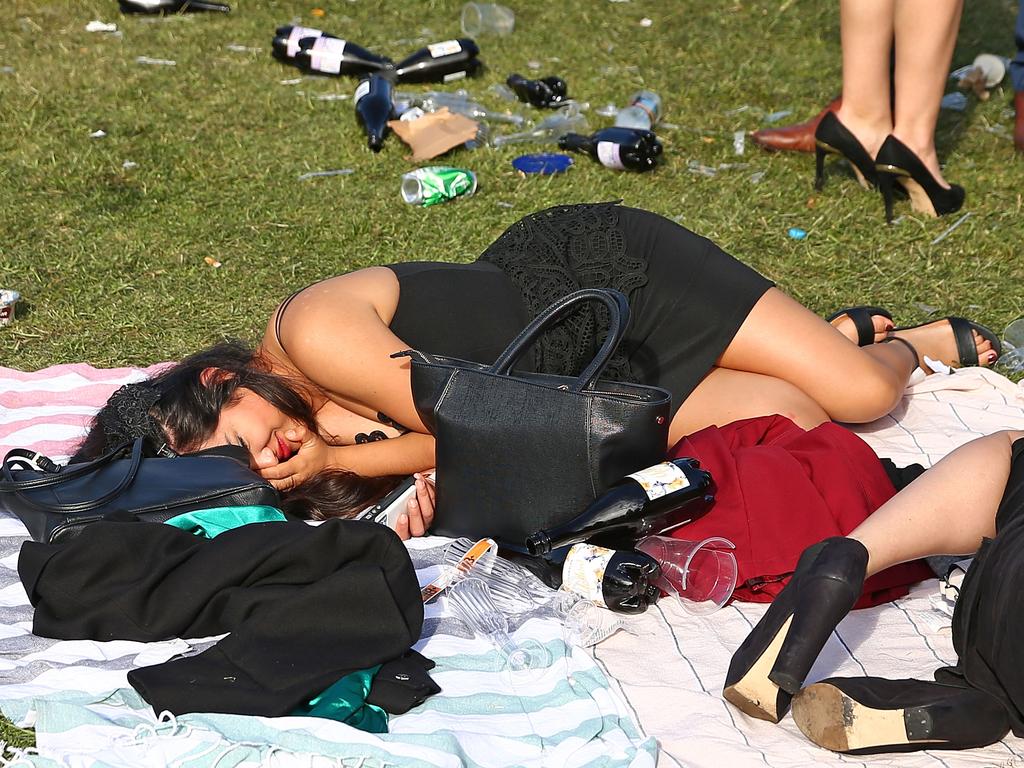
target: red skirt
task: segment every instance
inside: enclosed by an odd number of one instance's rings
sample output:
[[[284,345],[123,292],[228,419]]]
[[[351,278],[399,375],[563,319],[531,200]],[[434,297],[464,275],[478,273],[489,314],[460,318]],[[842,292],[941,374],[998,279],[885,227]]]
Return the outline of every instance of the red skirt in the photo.
[[[800,553],[808,546],[828,537],[846,535],[897,492],[873,450],[860,437],[836,424],[827,423],[806,431],[784,417],[775,415],[738,421],[720,428],[712,426],[682,439],[669,451],[669,458],[694,457],[711,473],[715,484],[715,499],[704,516],[672,532],[674,537],[695,542],[711,536],[723,536],[735,544],[738,574],[735,598],[743,601],[770,602],[788,582]],[[868,578],[856,608],[868,607],[890,601],[907,594],[909,586],[934,575],[922,560],[897,565]]]

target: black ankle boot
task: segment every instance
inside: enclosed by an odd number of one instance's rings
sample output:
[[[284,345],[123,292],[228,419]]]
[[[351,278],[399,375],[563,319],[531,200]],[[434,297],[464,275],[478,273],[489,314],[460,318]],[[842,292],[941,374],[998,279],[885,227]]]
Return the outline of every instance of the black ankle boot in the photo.
[[[910,198],[913,209],[933,217],[958,211],[962,207],[965,197],[964,188],[954,184],[948,188],[942,187],[916,154],[891,134],[883,143],[875,160],[879,187],[883,196],[887,222],[892,223],[894,190],[897,182],[904,187]]]
[[[733,655],[722,695],[748,715],[777,723],[788,710],[792,695],[799,691],[803,681],[832,631],[851,608],[861,594],[869,553],[859,541],[843,537],[834,537],[809,547],[801,556],[790,582],[779,594],[763,617]]]
[[[991,695],[976,689],[910,679],[898,680],[865,677],[861,678],[830,678],[809,686],[798,693],[793,701],[793,717],[800,730],[814,743],[832,751],[856,754],[912,751],[926,749],[965,749],[987,745],[1002,739],[1010,729],[1008,715],[1003,705]]]
[[[874,160],[860,142],[840,121],[833,112],[828,112],[821,120],[815,132],[816,154],[816,166],[815,189],[821,189],[824,185],[824,160],[826,154],[837,154],[848,160],[861,186],[869,190],[877,185],[877,174]]]

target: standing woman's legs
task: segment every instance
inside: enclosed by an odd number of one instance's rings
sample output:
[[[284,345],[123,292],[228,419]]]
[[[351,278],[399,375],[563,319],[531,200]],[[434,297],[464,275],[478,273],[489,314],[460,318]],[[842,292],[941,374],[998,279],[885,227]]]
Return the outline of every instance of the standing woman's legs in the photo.
[[[893,39],[896,5],[902,0],[842,0],[840,4],[840,20],[843,68],[843,102],[836,116],[858,138],[870,155],[874,157],[885,138],[892,130],[893,124],[890,93],[891,85],[889,62]]]
[[[948,186],[942,176],[934,141],[937,120],[961,17],[963,0],[896,0],[895,19],[895,118],[892,133],[918,156],[940,184]]]

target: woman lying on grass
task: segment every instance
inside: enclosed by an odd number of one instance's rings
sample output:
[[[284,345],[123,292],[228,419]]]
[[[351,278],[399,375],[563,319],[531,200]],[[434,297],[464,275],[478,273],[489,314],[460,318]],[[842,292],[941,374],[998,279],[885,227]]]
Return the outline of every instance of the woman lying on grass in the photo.
[[[951,365],[991,364],[998,356],[998,341],[989,329],[958,317],[896,330],[884,311],[861,307],[839,312],[831,326],[709,241],[655,214],[612,204],[554,207],[517,221],[472,264],[417,262],[367,268],[324,280],[293,294],[275,310],[256,351],[229,342],[199,353],[153,378],[143,390],[130,388],[104,410],[143,404],[153,423],[153,442],[181,453],[227,443],[245,446],[255,467],[280,490],[302,490],[317,517],[353,514],[384,493],[396,478],[434,466],[434,444],[413,404],[408,360],[391,354],[409,348],[490,364],[529,321],[554,300],[582,287],[614,287],[629,296],[632,317],[624,339],[604,376],[664,387],[674,398],[668,444],[703,427],[778,412],[807,428],[828,420],[865,423],[891,411],[924,355]],[[547,334],[522,367],[553,374],[573,375],[592,358],[601,323],[590,310],[575,314]],[[103,430],[103,411],[78,458],[96,456],[125,435]],[[428,522],[414,513],[398,524],[401,536],[422,535]]]

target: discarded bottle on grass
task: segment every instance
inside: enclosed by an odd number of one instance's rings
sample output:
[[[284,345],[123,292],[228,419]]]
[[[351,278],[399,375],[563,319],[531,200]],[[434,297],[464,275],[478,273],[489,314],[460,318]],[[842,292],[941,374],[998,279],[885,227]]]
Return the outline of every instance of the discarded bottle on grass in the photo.
[[[594,501],[580,514],[560,525],[533,533],[525,541],[531,555],[542,555],[559,548],[585,541],[597,535],[635,539],[686,523],[706,511],[706,507],[679,512],[680,508],[698,499],[707,499],[712,475],[699,468],[699,463],[693,459],[682,458],[664,462],[626,476]]]
[[[444,107],[453,112],[459,113],[478,121],[499,122],[520,125],[526,120],[522,115],[496,112],[487,109],[480,103],[470,100],[464,91],[453,93],[429,91],[422,94],[402,94],[403,97],[411,96],[411,101],[427,112],[433,112]]]
[[[654,92],[642,90],[634,94],[629,101],[629,105],[618,111],[614,124],[619,127],[634,128],[650,130],[655,126],[660,117],[661,107],[660,97]]]
[[[137,14],[167,14],[189,12],[201,12],[206,11],[227,13],[232,9],[227,4],[205,0],[119,0],[120,9],[122,13]]]
[[[417,169],[402,176],[401,193],[405,202],[426,207],[450,200],[460,195],[471,196],[477,189],[477,180],[475,174],[469,170],[443,166],[432,166]]]
[[[304,71],[332,75],[364,75],[375,72],[383,72],[393,69],[393,63],[385,57],[379,56],[352,42],[333,37],[303,37],[297,43],[298,49],[294,56],[295,65]]]
[[[476,75],[482,67],[482,63],[477,59],[479,48],[473,40],[468,38],[461,38],[431,44],[413,53],[395,65],[395,74],[398,82],[405,83],[436,82],[451,82],[467,77]]]
[[[657,602],[660,596],[660,589],[654,582],[660,574],[660,567],[657,561],[646,553],[630,550],[614,550],[587,544],[577,544],[568,551],[562,567],[562,587],[614,612],[634,614],[641,613]]]
[[[556,107],[568,97],[567,85],[562,78],[554,76],[538,79],[528,79],[519,74],[513,73],[508,76],[506,83],[513,91],[519,100],[530,104],[535,107],[542,108]]]
[[[299,50],[299,40],[306,38],[317,38],[322,37],[335,38],[336,36],[316,28],[293,25],[285,25],[277,28],[272,42],[272,52],[275,57],[282,60],[292,60]]]
[[[492,143],[496,146],[507,144],[535,142],[540,143],[558,141],[561,136],[577,131],[583,131],[588,130],[586,117],[574,106],[567,106],[546,118],[529,130],[495,137]]]
[[[353,97],[356,114],[368,137],[368,147],[375,152],[379,152],[388,129],[387,123],[393,116],[393,86],[389,79],[379,74],[374,74],[360,82]]]
[[[587,153],[606,167],[617,170],[648,171],[654,168],[662,152],[662,146],[652,131],[632,128],[612,127],[599,130],[589,136],[573,133],[562,136],[558,143],[561,149]]]

